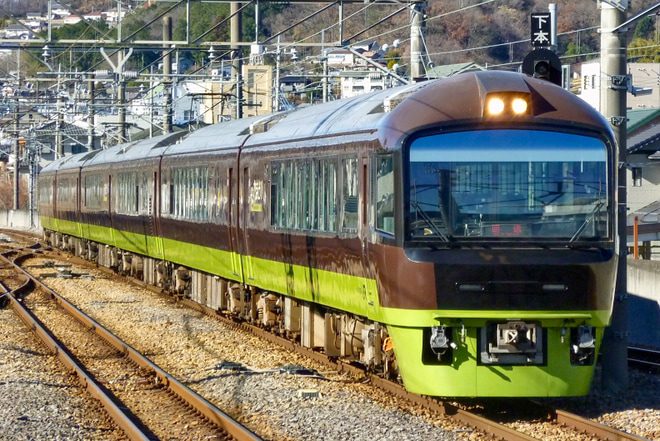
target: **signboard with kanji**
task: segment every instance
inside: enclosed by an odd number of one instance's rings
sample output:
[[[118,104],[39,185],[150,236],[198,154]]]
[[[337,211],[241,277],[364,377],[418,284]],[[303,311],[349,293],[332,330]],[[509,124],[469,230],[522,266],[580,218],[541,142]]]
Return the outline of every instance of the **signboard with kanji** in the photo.
[[[533,47],[548,47],[552,45],[551,38],[551,15],[548,11],[544,13],[531,13],[531,41]]]

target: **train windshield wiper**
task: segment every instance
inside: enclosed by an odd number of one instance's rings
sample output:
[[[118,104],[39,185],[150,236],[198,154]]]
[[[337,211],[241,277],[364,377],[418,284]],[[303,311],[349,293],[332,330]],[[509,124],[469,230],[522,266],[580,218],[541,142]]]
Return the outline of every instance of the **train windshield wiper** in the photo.
[[[415,208],[416,212],[426,223],[434,234],[442,239],[443,242],[449,242],[449,237],[444,233],[443,233],[430,216],[421,208],[417,202],[411,201],[410,204]]]
[[[577,240],[582,234],[586,229],[587,226],[594,220],[595,216],[599,213],[600,209],[604,204],[604,202],[598,202],[594,207],[590,213],[588,214],[583,222],[569,241],[569,242],[573,242]]]

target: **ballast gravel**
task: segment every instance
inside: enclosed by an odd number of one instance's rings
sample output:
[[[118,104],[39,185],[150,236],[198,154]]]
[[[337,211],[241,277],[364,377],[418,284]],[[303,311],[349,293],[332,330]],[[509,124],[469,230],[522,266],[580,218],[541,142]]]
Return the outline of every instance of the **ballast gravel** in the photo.
[[[449,418],[431,413],[421,407],[399,401],[388,394],[360,382],[359,378],[324,371],[322,365],[251,335],[238,331],[147,290],[130,286],[107,276],[103,272],[73,266],[72,271],[90,273],[95,279],[47,279],[48,284],[124,340],[265,439],[272,440],[432,440],[479,439],[484,435],[456,424]],[[597,378],[592,392],[588,397],[550,400],[560,407],[611,426],[646,438],[659,440],[660,414],[660,375],[631,371],[630,388],[623,393],[613,396],[600,391]],[[556,426],[520,422],[507,424],[515,429],[547,441],[576,439]],[[298,365],[321,372],[318,376],[298,376],[279,372],[286,365]],[[243,371],[232,370],[227,362],[239,363]]]
[[[108,418],[98,402],[89,398],[74,376],[66,372],[54,355],[50,354],[10,308],[0,309],[0,440],[14,441],[31,440],[95,440],[110,441],[126,439],[122,431]]]
[[[323,366],[282,348],[241,331],[230,328],[197,312],[174,303],[168,298],[113,280],[100,271],[72,266],[73,273],[90,273],[94,280],[54,278],[45,279],[48,285],[157,364],[265,439],[272,440],[311,440],[398,441],[428,439],[443,441],[455,440],[469,432],[445,418],[407,404],[405,410],[389,395],[370,386],[360,383],[360,379],[331,372],[323,372]],[[320,372],[313,376],[302,376],[281,372],[281,368],[293,365]],[[226,362],[239,363],[245,371],[226,369]],[[29,269],[34,273],[52,273],[52,270]],[[40,264],[42,260],[32,259],[25,266]]]

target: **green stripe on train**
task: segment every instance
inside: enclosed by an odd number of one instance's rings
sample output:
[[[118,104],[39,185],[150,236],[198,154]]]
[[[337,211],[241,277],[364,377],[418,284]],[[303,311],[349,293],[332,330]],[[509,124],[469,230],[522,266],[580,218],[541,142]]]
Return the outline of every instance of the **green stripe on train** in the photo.
[[[489,320],[506,320],[512,317],[522,320],[540,321],[543,327],[563,327],[567,320],[572,323],[587,323],[596,327],[607,326],[611,311],[531,311],[417,310],[380,307],[375,280],[259,258],[239,255],[231,252],[169,239],[165,239],[86,224],[78,226],[67,225],[67,231],[85,231],[84,238],[111,245],[155,259],[162,259],[227,279],[241,282],[245,274],[245,284],[252,285],[267,291],[288,295],[302,301],[307,301],[366,317],[372,320],[397,326],[416,328],[442,325],[451,326],[482,327]],[[51,218],[42,218],[42,225],[52,225]]]

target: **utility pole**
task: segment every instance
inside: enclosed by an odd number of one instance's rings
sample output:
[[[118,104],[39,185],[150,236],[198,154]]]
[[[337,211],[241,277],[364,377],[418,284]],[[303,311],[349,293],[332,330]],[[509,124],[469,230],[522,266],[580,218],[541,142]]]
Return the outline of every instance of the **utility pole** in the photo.
[[[118,114],[119,136],[119,142],[122,143],[127,142],[126,112],[125,87],[125,77],[123,71],[123,63],[128,57],[123,57],[123,51],[118,51],[118,66],[122,66],[117,74],[117,94]]]
[[[280,36],[277,37],[276,59],[275,80],[274,82],[275,88],[273,112],[278,112],[280,109],[280,71],[281,55],[280,40]]]
[[[411,6],[411,53],[410,76],[411,81],[414,82],[418,81],[425,76],[425,72],[422,54],[424,42],[423,41],[423,34],[425,31],[425,23],[426,3],[416,3]]]
[[[627,361],[627,316],[628,312],[627,289],[627,238],[626,225],[627,203],[626,184],[627,114],[626,110],[627,96],[627,45],[625,33],[613,31],[625,22],[628,0],[606,0],[601,2],[601,85],[600,89],[601,113],[611,124],[619,148],[618,167],[618,205],[617,210],[619,242],[619,257],[613,314],[610,326],[606,329],[601,348],[602,358],[602,383],[604,388],[614,393],[627,389],[629,383]]]
[[[95,108],[94,110],[95,102],[95,76],[93,72],[88,75],[88,140],[87,147],[89,151],[94,150],[94,138],[95,116]]]
[[[20,162],[19,135],[19,122],[20,116],[19,112],[21,83],[20,72],[20,49],[15,52],[17,52],[17,84],[15,94],[16,94],[14,110],[14,163],[13,190],[14,188],[13,197],[13,206],[14,210],[18,210],[20,208],[19,193],[19,188],[20,178],[19,180]]]
[[[241,78],[242,62],[239,43],[240,43],[242,31],[242,23],[240,10],[242,5],[238,2],[232,2],[230,5],[230,12],[231,18],[230,22],[231,34],[231,48],[232,70],[232,74],[235,84],[236,112],[236,119],[242,119],[242,82]]]
[[[164,94],[164,107],[163,112],[164,116],[163,125],[163,133],[171,133],[172,118],[171,107],[172,107],[171,90],[172,81],[171,74],[171,65],[170,46],[168,42],[172,41],[172,30],[171,25],[172,21],[171,17],[167,16],[163,18],[163,38],[164,42],[163,71],[164,76],[163,80]]]
[[[13,210],[19,210],[20,206],[20,202],[19,197],[20,197],[19,186],[20,181],[19,177],[20,167],[20,154],[19,131],[19,121],[20,117],[19,110],[19,100],[17,96],[15,100],[14,113],[14,164],[13,187],[14,190],[13,195]],[[18,92],[20,97],[20,87]]]

